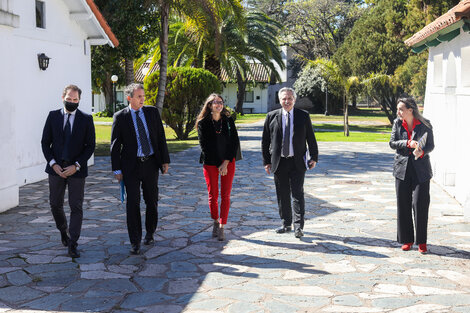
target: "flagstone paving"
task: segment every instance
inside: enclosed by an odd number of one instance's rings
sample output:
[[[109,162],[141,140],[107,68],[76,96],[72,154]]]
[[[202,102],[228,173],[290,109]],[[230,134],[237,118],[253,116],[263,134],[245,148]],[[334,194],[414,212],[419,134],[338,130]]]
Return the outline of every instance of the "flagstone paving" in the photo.
[[[265,174],[261,161],[260,138],[262,128],[259,123],[240,126],[244,160],[237,163],[226,241],[220,242],[211,237],[212,223],[209,216],[206,190],[197,147],[173,155],[169,174],[160,177],[159,223],[153,247],[143,246],[143,255],[129,256],[129,245],[125,221],[125,207],[120,203],[118,184],[112,180],[109,158],[97,157],[87,180],[83,228],[79,246],[81,257],[73,260],[67,256],[49,210],[47,181],[43,181],[20,188],[20,205],[0,215],[0,312],[193,312],[417,312],[470,312],[470,223],[464,221],[461,207],[435,183],[430,186],[432,195],[428,236],[429,254],[421,255],[414,246],[412,250],[404,253],[396,242],[396,229],[394,180],[391,174],[393,154],[387,143],[319,143],[320,158],[317,168],[307,172],[305,184],[306,200],[305,236],[300,240],[290,234],[277,234],[273,231],[279,224],[273,177]]]

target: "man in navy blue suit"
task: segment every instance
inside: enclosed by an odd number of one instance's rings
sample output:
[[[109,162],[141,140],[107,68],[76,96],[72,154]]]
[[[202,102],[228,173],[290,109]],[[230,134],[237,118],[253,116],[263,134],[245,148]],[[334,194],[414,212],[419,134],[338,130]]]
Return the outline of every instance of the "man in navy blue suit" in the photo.
[[[80,236],[83,216],[83,207],[85,179],[88,174],[87,162],[94,152],[95,146],[95,131],[92,116],[78,109],[81,93],[80,87],[74,85],[69,85],[64,88],[62,96],[63,108],[49,112],[43,131],[41,142],[43,153],[47,161],[46,170],[48,174],[50,195],[49,197],[51,209],[56,225],[61,234],[61,240],[64,246],[68,246],[69,257],[76,258],[80,257],[77,247],[77,242]],[[63,209],[64,197],[66,186],[68,190],[69,204],[71,211],[69,225]]]

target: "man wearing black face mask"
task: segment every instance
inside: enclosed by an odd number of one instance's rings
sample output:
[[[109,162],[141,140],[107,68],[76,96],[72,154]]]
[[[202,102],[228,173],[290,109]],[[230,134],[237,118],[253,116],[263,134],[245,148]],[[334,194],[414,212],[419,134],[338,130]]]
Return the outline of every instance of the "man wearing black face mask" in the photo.
[[[68,246],[68,253],[70,257],[75,258],[80,257],[77,247],[77,242],[80,236],[83,214],[82,208],[84,196],[85,177],[88,175],[87,162],[95,150],[95,131],[92,116],[77,109],[80,100],[81,92],[80,88],[74,85],[67,85],[64,90],[62,96],[64,108],[49,112],[44,128],[41,142],[43,153],[47,161],[46,171],[49,175],[50,204],[52,213],[57,227],[61,234],[62,245]],[[68,226],[63,207],[66,186],[68,188],[70,212],[70,222]]]

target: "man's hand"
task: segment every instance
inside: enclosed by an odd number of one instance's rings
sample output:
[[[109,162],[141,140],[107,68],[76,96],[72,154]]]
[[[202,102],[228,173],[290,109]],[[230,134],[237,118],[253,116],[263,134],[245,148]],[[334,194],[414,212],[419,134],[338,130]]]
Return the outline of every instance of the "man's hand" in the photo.
[[[119,180],[117,181],[120,182],[121,181],[123,177],[122,174],[115,174],[115,179]]]
[[[52,165],[52,168],[56,174],[63,178],[67,178],[67,177],[64,172],[64,171],[61,166],[56,163]]]
[[[264,166],[266,173],[269,175],[271,171],[271,164],[268,164]]]
[[[309,169],[315,168],[315,167],[317,163],[316,161],[312,160],[311,159],[308,163]]]
[[[164,174],[168,173],[169,168],[169,164],[168,163],[164,163],[163,165],[162,163],[162,174]]]
[[[76,167],[75,165],[70,165],[63,169],[63,173],[66,177],[71,176],[77,172]]]

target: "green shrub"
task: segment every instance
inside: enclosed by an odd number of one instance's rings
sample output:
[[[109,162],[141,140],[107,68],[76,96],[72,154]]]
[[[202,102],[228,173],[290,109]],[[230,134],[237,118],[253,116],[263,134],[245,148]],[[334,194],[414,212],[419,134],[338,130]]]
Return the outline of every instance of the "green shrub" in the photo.
[[[208,71],[200,68],[179,67],[177,68],[168,68],[166,89],[164,103],[162,113],[162,118],[168,126],[174,130],[178,139],[182,140],[187,139],[189,134],[194,127],[196,119],[205,100],[211,93],[221,93],[221,85],[217,77]],[[159,72],[155,72],[148,77],[145,81],[146,99],[146,104],[155,106],[158,89]]]

